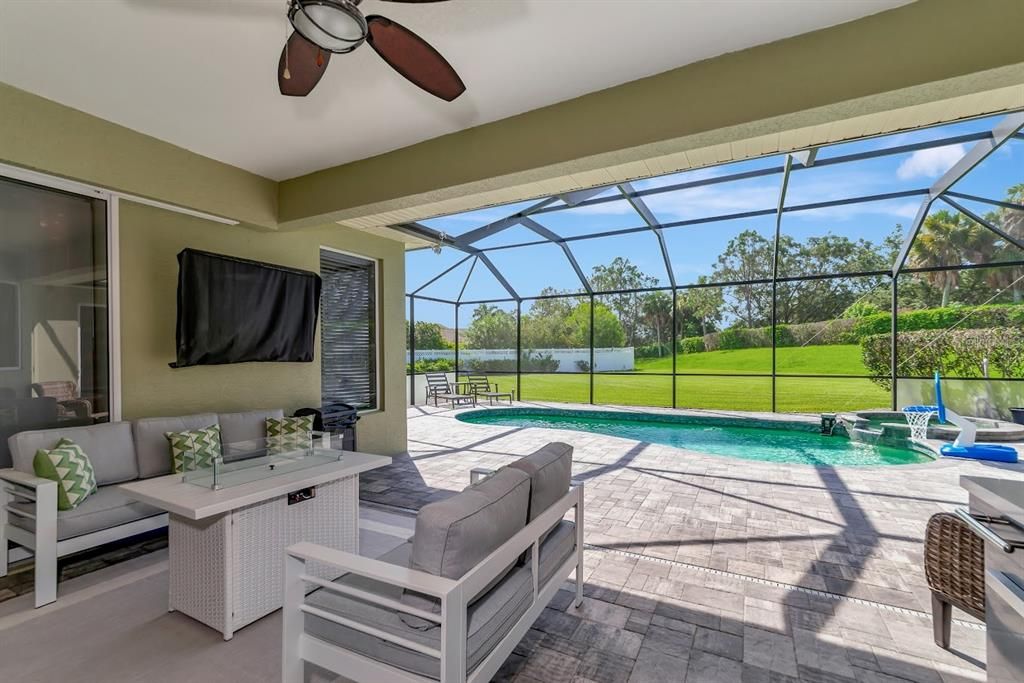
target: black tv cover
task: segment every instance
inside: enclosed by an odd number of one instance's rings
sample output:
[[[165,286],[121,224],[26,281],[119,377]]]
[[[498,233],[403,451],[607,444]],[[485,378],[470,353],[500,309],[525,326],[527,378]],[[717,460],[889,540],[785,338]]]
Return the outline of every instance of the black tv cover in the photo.
[[[314,342],[322,283],[320,276],[316,273],[190,249],[178,253],[179,271],[177,298],[177,360],[171,367],[224,364],[257,361],[312,362],[314,355]]]

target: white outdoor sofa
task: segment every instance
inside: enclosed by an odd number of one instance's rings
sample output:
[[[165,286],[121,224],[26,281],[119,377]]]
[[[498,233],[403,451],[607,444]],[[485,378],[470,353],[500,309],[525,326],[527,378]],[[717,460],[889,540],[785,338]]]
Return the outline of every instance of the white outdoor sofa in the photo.
[[[583,515],[583,484],[570,481],[572,447],[554,442],[496,472],[475,470],[472,485],[454,497],[424,506],[418,514],[413,539],[376,560],[308,543],[293,544],[287,551],[283,616],[283,682],[295,683],[307,680],[306,663],[360,683],[487,683],[570,575],[575,572],[576,605],[582,601]],[[307,570],[307,563],[318,568],[332,564],[342,576],[329,582]],[[562,519],[573,510],[572,521]]]
[[[209,413],[175,417],[152,417],[129,422],[112,422],[83,426],[19,432],[8,439],[14,468],[0,469],[0,577],[7,575],[9,562],[35,555],[35,586],[34,603],[37,608],[57,599],[58,558],[167,526],[169,516],[160,509],[130,499],[118,490],[116,484],[170,474],[172,470],[171,454],[165,432],[175,432],[220,425],[222,443],[237,443],[266,437],[265,418],[283,416],[283,409],[272,409],[222,414]],[[33,457],[38,449],[50,449],[63,437],[70,438],[83,448],[94,468],[98,489],[74,510],[57,511],[57,482],[34,476]]]

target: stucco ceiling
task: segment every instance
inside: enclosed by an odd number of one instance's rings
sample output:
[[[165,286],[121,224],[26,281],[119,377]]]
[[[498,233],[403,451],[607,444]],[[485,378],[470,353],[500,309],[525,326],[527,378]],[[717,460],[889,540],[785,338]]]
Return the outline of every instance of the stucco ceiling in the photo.
[[[469,90],[453,104],[434,99],[394,74],[367,45],[348,55],[336,55],[318,88],[307,99],[285,98],[277,92],[276,63],[287,31],[282,0],[0,0],[0,81],[277,181],[374,155],[718,55],[829,26],[904,4],[909,0],[859,0],[851,3],[814,0],[457,0],[436,4],[403,4],[364,0],[363,12],[385,14],[426,37],[454,64]]]

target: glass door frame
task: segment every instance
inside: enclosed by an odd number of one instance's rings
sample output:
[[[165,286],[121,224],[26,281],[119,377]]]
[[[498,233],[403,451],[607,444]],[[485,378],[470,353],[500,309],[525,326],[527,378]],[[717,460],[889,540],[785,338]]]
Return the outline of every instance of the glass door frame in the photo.
[[[94,186],[18,167],[0,163],[0,180],[20,181],[45,188],[57,190],[104,201],[106,209],[107,305],[108,317],[108,357],[109,369],[108,386],[109,422],[119,421],[122,417],[120,295],[119,240],[119,197],[116,193]]]

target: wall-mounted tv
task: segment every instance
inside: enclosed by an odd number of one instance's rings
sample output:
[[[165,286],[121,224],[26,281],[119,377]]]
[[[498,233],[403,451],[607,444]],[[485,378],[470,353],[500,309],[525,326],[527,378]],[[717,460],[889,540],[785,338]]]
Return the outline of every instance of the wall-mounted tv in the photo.
[[[176,361],[172,367],[250,362],[312,362],[314,355],[314,344],[322,283],[319,275],[312,272],[186,248],[178,254],[179,270],[177,297]]]

